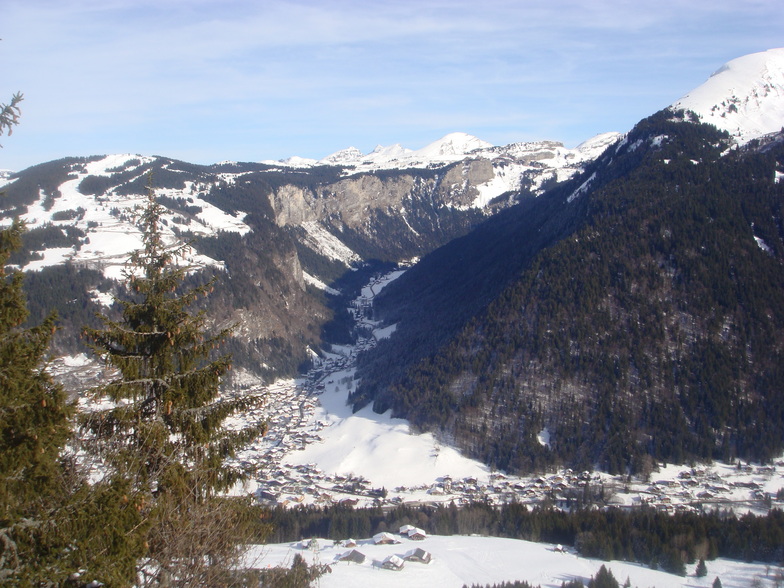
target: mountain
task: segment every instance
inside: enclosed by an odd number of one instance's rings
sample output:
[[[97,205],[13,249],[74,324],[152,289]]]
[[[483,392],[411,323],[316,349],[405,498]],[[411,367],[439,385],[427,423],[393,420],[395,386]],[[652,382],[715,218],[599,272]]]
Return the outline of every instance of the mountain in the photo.
[[[519,174],[528,179],[523,188],[528,184],[538,190],[549,181],[566,179],[587,162],[595,158],[605,148],[620,136],[617,132],[604,133],[590,139],[573,149],[565,148],[562,143],[551,141],[521,142],[503,146],[495,146],[469,134],[456,132],[449,134],[418,150],[412,150],[397,144],[385,147],[380,145],[368,154],[364,154],[355,147],[346,148],[319,160],[292,157],[279,161],[263,161],[266,165],[300,169],[325,165],[344,165],[343,175],[348,175],[385,170],[432,169],[466,160],[487,160],[492,163],[497,176],[507,179],[502,192],[492,188],[487,188],[497,196],[504,191],[520,189]],[[495,168],[512,166],[501,174]],[[503,184],[496,181],[496,188]]]
[[[737,142],[742,144],[767,134],[782,130],[784,122],[784,47],[744,56],[728,62],[719,69],[703,84],[674,103],[673,107],[694,111],[702,122],[708,123],[728,132],[735,137]]]
[[[456,132],[416,152],[399,146],[379,147],[366,156],[351,147],[315,162],[292,157],[285,162],[251,163],[225,162],[205,167],[163,157],[126,154],[64,159],[45,163],[5,176],[0,188],[7,194],[2,203],[2,217],[20,216],[28,225],[24,249],[12,261],[26,272],[33,322],[54,308],[59,312],[61,328],[54,341],[57,353],[74,353],[83,349],[79,335],[82,326],[94,322],[94,313],[112,304],[112,296],[124,294],[119,286],[129,253],[142,243],[132,209],[142,201],[150,177],[160,203],[166,207],[165,230],[168,240],[183,239],[193,242],[194,254],[187,262],[197,268],[192,279],[221,276],[208,310],[215,325],[238,324],[231,348],[238,365],[270,377],[296,374],[311,352],[328,343],[350,341],[349,318],[345,308],[355,289],[380,263],[394,263],[423,255],[461,235],[492,214],[517,202],[522,194],[537,195],[548,186],[578,173],[600,150],[583,146],[573,150],[554,142],[521,143],[497,148],[472,136]]]
[[[761,127],[741,127],[734,137],[713,126],[698,123],[698,115],[677,109],[681,103],[645,119],[569,182],[495,215],[466,235],[429,254],[376,297],[375,316],[384,324],[397,324],[394,334],[362,357],[358,374],[361,384],[351,398],[357,408],[371,403],[378,412],[389,410],[493,466],[509,470],[530,470],[558,464],[576,468],[600,467],[612,471],[646,471],[654,460],[675,461],[718,458],[770,459],[784,450],[784,370],[784,264],[784,133],[752,137]],[[712,95],[700,89],[704,104],[719,103],[737,81],[759,75],[760,56],[734,61],[711,81]],[[775,111],[782,88],[779,83],[754,105],[749,99],[744,120],[759,121]],[[780,61],[768,58],[767,80],[779,79]],[[784,117],[769,128],[781,129]]]

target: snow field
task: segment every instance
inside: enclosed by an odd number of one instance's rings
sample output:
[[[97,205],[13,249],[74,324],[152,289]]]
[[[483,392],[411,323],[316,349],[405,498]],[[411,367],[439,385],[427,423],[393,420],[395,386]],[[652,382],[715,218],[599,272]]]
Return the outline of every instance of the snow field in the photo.
[[[628,577],[634,588],[709,588],[718,575],[724,588],[748,588],[757,579],[769,585],[782,568],[756,563],[750,564],[723,559],[706,562],[708,573],[704,578],[694,577],[695,564],[687,566],[687,576],[681,577],[628,562],[612,561],[608,562],[580,557],[569,550],[561,552],[553,545],[502,538],[470,536],[429,536],[424,541],[413,541],[403,538],[397,545],[374,545],[370,539],[359,540],[356,548],[334,545],[332,540],[318,539],[319,551],[304,550],[297,543],[253,546],[246,555],[247,566],[259,569],[277,565],[290,566],[295,554],[300,554],[308,563],[329,564],[332,571],[319,578],[318,585],[322,588],[397,588],[404,586],[411,588],[460,588],[465,584],[489,584],[518,580],[548,588],[560,588],[563,582],[576,578],[587,584],[604,564],[622,585]],[[433,560],[428,564],[406,562],[401,571],[379,569],[378,563],[393,554],[400,556],[417,547],[431,552]],[[367,556],[362,564],[336,561],[339,557],[354,548]]]

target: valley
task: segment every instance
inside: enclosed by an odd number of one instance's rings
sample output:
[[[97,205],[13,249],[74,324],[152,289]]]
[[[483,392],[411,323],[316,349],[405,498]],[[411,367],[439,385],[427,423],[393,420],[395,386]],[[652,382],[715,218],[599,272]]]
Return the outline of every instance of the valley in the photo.
[[[779,47],[784,14],[773,1],[650,6],[638,3],[261,2],[27,3],[4,5],[7,89],[0,93],[0,574],[0,586],[126,587],[361,588],[747,588],[784,586],[784,47]]]
[[[399,270],[372,280],[351,306],[359,331],[371,333],[352,346],[334,347],[303,378],[281,381],[269,386],[245,385],[240,388],[242,394],[264,394],[265,406],[238,419],[237,426],[251,424],[258,419],[267,419],[269,433],[237,454],[233,465],[249,474],[249,481],[234,492],[254,494],[264,505],[291,507],[302,505],[328,506],[338,504],[360,507],[410,505],[524,504],[531,507],[548,504],[567,510],[588,505],[628,508],[647,506],[667,513],[724,510],[762,515],[784,505],[784,457],[769,464],[729,463],[696,464],[692,466],[661,464],[645,478],[559,468],[527,476],[507,475],[464,457],[429,434],[416,434],[405,420],[375,414],[368,406],[354,414],[345,402],[355,386],[355,363],[358,351],[374,347],[377,339],[387,334],[365,315],[377,293],[403,273]]]

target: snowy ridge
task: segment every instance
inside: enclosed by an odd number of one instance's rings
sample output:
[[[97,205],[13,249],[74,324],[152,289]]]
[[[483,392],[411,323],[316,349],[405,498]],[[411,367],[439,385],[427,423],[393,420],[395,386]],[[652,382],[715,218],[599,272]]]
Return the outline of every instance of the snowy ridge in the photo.
[[[131,252],[142,246],[142,235],[134,221],[133,210],[145,202],[145,194],[120,195],[111,190],[98,196],[82,194],[78,187],[87,176],[110,177],[118,170],[131,171],[154,158],[125,154],[104,156],[99,160],[72,166],[72,177],[59,186],[60,196],[52,199],[42,192],[38,201],[27,207],[27,211],[21,218],[31,230],[45,225],[62,226],[74,226],[85,233],[77,246],[45,249],[41,252],[43,259],[33,260],[22,269],[26,271],[36,271],[48,266],[70,262],[102,271],[108,278],[121,279]],[[176,240],[172,227],[185,224],[188,230],[198,234],[213,234],[219,231],[246,233],[251,229],[239,218],[228,214],[200,198],[198,187],[192,182],[186,182],[182,190],[166,189],[155,190],[157,195],[182,199],[191,206],[200,208],[200,212],[188,215],[179,211],[166,211],[163,216],[165,223],[163,229],[164,238],[173,244]],[[192,265],[222,267],[222,263],[202,255],[194,254],[185,261]]]
[[[742,144],[766,134],[779,131],[784,125],[784,48],[778,48],[747,55],[730,61],[717,70],[706,82],[675,102],[671,107],[694,111],[702,122],[709,123],[731,134]]]
[[[418,150],[407,149],[398,144],[386,147],[378,145],[371,153],[365,154],[352,147],[334,153],[320,160],[293,157],[280,161],[261,162],[281,168],[308,168],[320,165],[338,165],[344,167],[343,176],[349,176],[383,170],[397,170],[439,168],[460,161],[481,159],[492,162],[493,177],[476,186],[477,195],[470,204],[453,206],[458,209],[485,208],[495,199],[505,194],[519,192],[524,185],[534,193],[541,194],[546,183],[552,181],[561,182],[567,180],[580,171],[583,165],[599,156],[606,148],[620,138],[622,134],[615,132],[602,133],[571,149],[556,141],[517,142],[504,146],[496,146],[466,133],[454,132]]]
[[[565,148],[562,143],[551,141],[519,142],[504,146],[495,146],[474,136],[456,131],[418,150],[407,149],[398,144],[386,147],[378,146],[370,153],[364,154],[352,147],[334,153],[320,160],[292,157],[279,161],[262,161],[266,164],[292,168],[306,168],[321,165],[338,165],[350,168],[345,171],[346,175],[383,170],[439,167],[469,158],[481,158],[502,161],[506,164],[518,162],[522,173],[532,167],[554,169],[560,181],[573,175],[575,166],[595,158],[609,145],[619,138],[620,134],[615,132],[603,133],[584,142],[573,149]],[[507,191],[519,188],[519,176],[513,182],[502,181],[503,189],[493,191],[493,197]],[[510,170],[506,170],[505,176],[510,176]],[[567,173],[557,173],[566,168]],[[483,203],[488,198],[482,198]]]

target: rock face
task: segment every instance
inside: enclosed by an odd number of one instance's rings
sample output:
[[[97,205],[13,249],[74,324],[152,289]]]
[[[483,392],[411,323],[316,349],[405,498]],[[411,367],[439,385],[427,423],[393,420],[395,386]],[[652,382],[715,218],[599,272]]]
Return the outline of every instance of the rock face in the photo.
[[[372,211],[404,212],[424,198],[435,207],[466,209],[472,207],[480,193],[479,187],[491,181],[495,176],[492,162],[483,158],[449,166],[440,173],[416,173],[420,170],[405,171],[392,174],[363,174],[346,178],[325,185],[309,186],[285,184],[270,193],[269,198],[277,226],[298,226],[304,223],[329,221],[355,230],[365,225]]]

